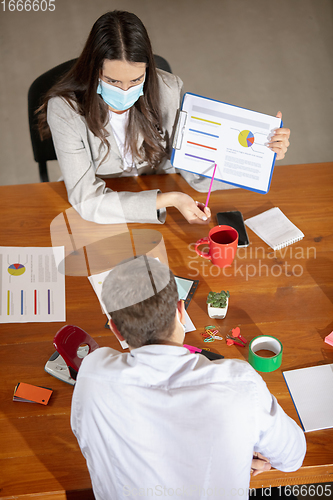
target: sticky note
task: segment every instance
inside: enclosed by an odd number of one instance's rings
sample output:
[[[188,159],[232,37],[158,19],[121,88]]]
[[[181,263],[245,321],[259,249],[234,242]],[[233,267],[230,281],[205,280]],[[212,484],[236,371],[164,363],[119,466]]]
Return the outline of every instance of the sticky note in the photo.
[[[47,405],[51,396],[53,391],[50,389],[29,384],[23,383],[19,383],[15,388],[13,400],[15,401],[24,402],[38,403],[40,404]]]
[[[324,338],[326,339],[324,339],[326,343],[331,344],[329,345],[333,346],[333,330],[329,335]]]

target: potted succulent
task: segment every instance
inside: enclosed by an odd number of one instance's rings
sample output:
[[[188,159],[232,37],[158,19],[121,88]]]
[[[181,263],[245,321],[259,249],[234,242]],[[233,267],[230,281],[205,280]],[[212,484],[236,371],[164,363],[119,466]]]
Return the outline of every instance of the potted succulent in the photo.
[[[222,319],[226,316],[228,308],[229,297],[230,297],[229,291],[222,290],[221,292],[214,292],[210,291],[207,298],[208,309],[208,313],[211,318]]]

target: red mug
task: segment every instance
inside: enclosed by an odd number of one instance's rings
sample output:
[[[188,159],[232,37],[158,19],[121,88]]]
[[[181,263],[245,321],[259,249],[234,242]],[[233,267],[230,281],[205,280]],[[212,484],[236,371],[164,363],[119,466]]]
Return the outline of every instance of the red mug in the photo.
[[[238,232],[232,227],[225,225],[220,225],[212,228],[209,233],[208,237],[198,240],[195,245],[195,250],[198,255],[206,259],[209,259],[215,265],[221,268],[223,268],[231,265],[234,259],[236,253],[238,242]],[[209,247],[209,253],[201,252],[198,248],[199,246],[208,243]]]

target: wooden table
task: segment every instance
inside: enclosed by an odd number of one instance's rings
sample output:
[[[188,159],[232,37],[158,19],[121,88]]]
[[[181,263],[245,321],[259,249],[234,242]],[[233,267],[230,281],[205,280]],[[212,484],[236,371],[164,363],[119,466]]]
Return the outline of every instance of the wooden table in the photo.
[[[178,275],[201,280],[188,311],[198,330],[187,335],[187,343],[205,348],[201,334],[205,325],[212,323],[207,316],[205,300],[209,290],[229,289],[231,296],[228,314],[224,320],[215,321],[224,335],[233,327],[240,326],[242,334],[248,341],[257,335],[266,334],[278,337],[284,345],[282,368],[263,375],[268,387],[288,414],[298,422],[298,418],[283,378],[281,371],[333,362],[333,348],[323,341],[333,329],[332,227],[333,223],[332,191],[333,163],[275,167],[271,190],[266,196],[239,189],[212,193],[210,200],[213,218],[209,226],[189,225],[176,209],[169,209],[166,225],[129,225],[130,230],[153,229],[163,236],[171,269]],[[69,424],[72,387],[48,375],[44,370],[45,363],[54,350],[52,343],[54,335],[64,323],[1,324],[0,345],[1,404],[0,425],[1,440],[0,451],[0,498],[40,498],[44,500],[93,499],[88,471]],[[305,234],[304,240],[275,253],[249,230],[251,245],[246,249],[239,249],[233,265],[224,271],[195,256],[192,243],[208,234],[209,227],[216,225],[215,215],[219,211],[240,209],[246,219],[277,205]],[[0,246],[51,246],[50,223],[60,213],[69,208],[64,183],[41,184],[0,187],[1,224]],[[333,481],[333,429],[306,433],[308,449],[302,469],[288,474],[275,470],[260,475],[252,480],[251,487],[317,483]],[[94,292],[87,278],[83,276],[66,276],[66,324],[76,324],[91,334],[102,347],[107,345],[120,350],[120,346],[104,326],[105,320]],[[158,187],[163,191],[178,190],[185,191],[199,201],[205,201],[206,195],[194,192],[179,175],[169,175],[111,180],[110,184],[114,189],[135,191]],[[20,381],[54,388],[54,392],[48,406],[12,402],[14,386]],[[247,360],[248,349],[226,345],[225,341],[216,341],[208,346],[226,357]]]

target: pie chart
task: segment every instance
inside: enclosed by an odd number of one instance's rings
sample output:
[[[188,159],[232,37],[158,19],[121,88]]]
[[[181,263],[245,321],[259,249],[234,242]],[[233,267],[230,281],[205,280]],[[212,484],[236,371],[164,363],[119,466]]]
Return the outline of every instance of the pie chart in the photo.
[[[18,276],[22,275],[25,271],[26,269],[24,265],[17,263],[13,264],[11,264],[8,268],[8,273],[13,276]]]
[[[250,147],[253,145],[254,141],[254,136],[252,132],[248,130],[245,130],[241,131],[238,137],[238,140],[241,146],[246,147]]]

